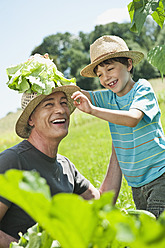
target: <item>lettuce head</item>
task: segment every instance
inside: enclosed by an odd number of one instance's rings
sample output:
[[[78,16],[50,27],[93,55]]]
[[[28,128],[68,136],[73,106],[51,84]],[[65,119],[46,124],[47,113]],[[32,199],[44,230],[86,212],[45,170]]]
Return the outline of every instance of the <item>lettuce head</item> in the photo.
[[[29,93],[36,92],[39,94],[43,94],[47,95],[51,93],[53,88],[64,85],[76,84],[76,79],[74,78],[69,79],[65,78],[63,74],[59,71],[58,70],[55,64],[49,58],[45,58],[39,54],[35,54],[34,56],[31,56],[29,60],[23,63],[19,64],[15,66],[11,66],[6,69],[8,77],[9,80],[8,80],[7,84],[9,88],[20,92],[21,93],[25,92]]]

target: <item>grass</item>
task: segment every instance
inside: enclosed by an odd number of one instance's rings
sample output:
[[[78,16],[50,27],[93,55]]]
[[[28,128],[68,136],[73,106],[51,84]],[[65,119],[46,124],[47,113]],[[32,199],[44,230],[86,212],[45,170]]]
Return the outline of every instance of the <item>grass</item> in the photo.
[[[5,117],[1,119],[0,120],[0,152],[1,152],[6,149],[16,144],[21,140],[15,133],[14,129],[16,121],[21,112],[22,111],[18,111],[15,113],[11,113],[9,114]]]
[[[76,110],[76,112],[72,115],[71,120],[70,130],[68,135],[61,143],[59,149],[59,153],[67,157],[75,164],[77,168],[85,177],[89,179],[92,184],[97,188],[99,188],[104,178],[109,162],[111,151],[111,136],[109,130],[108,124],[107,122],[91,116]],[[118,208],[135,208],[135,206],[132,197],[132,192],[125,179],[123,178],[122,186],[117,203]]]
[[[107,169],[111,152],[111,138],[107,122],[91,116],[77,110],[71,115],[71,120],[69,132],[68,136],[62,141],[59,147],[59,153],[67,157],[74,163],[77,168],[86,178],[90,180],[95,187],[99,188],[104,177]],[[15,122],[20,114],[20,110],[16,113],[11,113],[5,117],[0,120],[0,152],[16,144],[22,140],[16,136],[14,130]],[[117,206],[121,208],[135,208],[132,198],[132,194],[131,189],[128,185],[125,179],[123,179],[122,186],[119,197],[117,202]],[[153,79],[151,83],[158,97],[158,99],[162,113],[161,119],[165,131],[165,83],[160,79]]]
[[[70,129],[69,134],[61,143],[59,149],[59,153],[68,157],[72,161],[85,177],[89,178],[90,181],[97,187],[98,187],[103,179],[103,175],[106,171],[106,168],[108,164],[111,151],[111,139],[109,131],[107,122],[98,119],[83,113],[77,112],[72,116]]]

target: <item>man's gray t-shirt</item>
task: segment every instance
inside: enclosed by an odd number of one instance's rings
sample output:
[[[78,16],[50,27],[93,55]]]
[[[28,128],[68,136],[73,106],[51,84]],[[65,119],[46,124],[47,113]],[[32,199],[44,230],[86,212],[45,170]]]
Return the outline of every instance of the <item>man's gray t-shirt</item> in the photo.
[[[89,181],[81,175],[79,171],[75,167],[67,158],[63,156],[58,154],[56,158],[51,158],[41,152],[37,149],[30,143],[26,140],[13,147],[6,150],[0,154],[0,174],[4,173],[10,169],[27,170],[29,171],[34,170],[39,172],[40,176],[46,179],[48,185],[49,185],[52,196],[58,193],[63,193],[61,192],[70,193],[81,194],[87,190],[89,186]],[[9,208],[7,212],[3,218],[0,224],[0,229],[13,237],[18,238],[18,232],[25,233],[29,227],[35,224],[34,220],[20,208],[16,205],[7,200],[0,196],[0,201],[7,205]]]

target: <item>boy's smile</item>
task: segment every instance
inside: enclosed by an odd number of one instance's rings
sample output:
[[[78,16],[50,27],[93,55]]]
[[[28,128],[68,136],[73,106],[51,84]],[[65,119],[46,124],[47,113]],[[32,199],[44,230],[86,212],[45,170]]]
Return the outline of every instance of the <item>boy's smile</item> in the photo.
[[[115,80],[108,84],[109,86],[110,87],[112,88],[115,87],[116,83],[117,85],[118,80]]]
[[[111,90],[119,96],[122,96],[128,93],[131,89],[134,83],[134,82],[131,77],[130,71],[132,68],[132,61],[133,60],[129,59],[129,65],[128,67],[125,65],[119,62],[113,61],[112,63],[108,64],[104,64],[104,66],[102,66],[98,65],[97,74],[98,78],[99,77],[101,85],[102,85],[106,88]]]

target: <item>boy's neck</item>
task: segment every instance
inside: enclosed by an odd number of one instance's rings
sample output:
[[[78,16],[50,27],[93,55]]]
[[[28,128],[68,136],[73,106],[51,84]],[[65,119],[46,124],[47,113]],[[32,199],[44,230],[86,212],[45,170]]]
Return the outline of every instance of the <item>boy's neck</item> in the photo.
[[[130,92],[133,87],[134,87],[135,81],[131,78],[126,85],[121,94],[120,92],[116,94],[118,95],[117,96],[121,97],[127,94],[128,94],[129,90]]]

